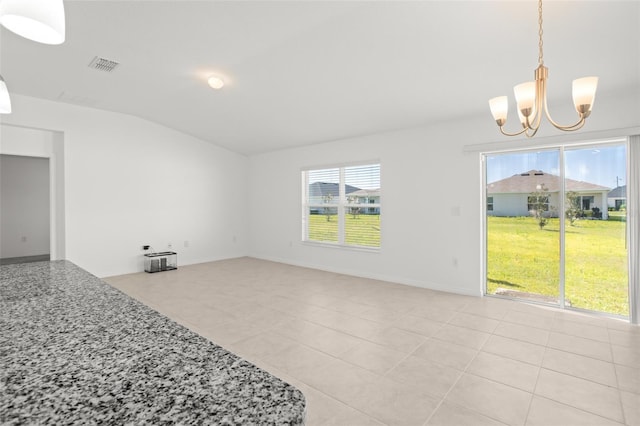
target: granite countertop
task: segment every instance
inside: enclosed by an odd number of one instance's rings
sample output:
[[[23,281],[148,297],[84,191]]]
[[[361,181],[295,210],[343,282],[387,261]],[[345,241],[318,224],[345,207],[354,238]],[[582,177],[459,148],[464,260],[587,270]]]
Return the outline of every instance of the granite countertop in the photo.
[[[193,424],[304,424],[305,398],[299,390],[147,307],[68,261],[53,261],[0,266],[0,424],[155,424],[164,423]]]

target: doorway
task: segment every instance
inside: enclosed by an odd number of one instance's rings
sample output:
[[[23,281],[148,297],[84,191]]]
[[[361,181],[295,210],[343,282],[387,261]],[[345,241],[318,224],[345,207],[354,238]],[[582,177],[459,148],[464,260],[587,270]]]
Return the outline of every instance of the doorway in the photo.
[[[50,260],[50,171],[49,158],[34,157],[2,154],[0,158],[0,224],[2,231],[0,237],[0,264],[23,263]]]
[[[629,317],[629,288],[626,237],[626,185],[622,188],[621,176],[627,176],[627,147],[625,143],[550,148],[543,150],[493,153],[484,155],[486,187],[485,241],[486,259],[485,294],[521,299],[567,308],[599,312],[622,317]]]

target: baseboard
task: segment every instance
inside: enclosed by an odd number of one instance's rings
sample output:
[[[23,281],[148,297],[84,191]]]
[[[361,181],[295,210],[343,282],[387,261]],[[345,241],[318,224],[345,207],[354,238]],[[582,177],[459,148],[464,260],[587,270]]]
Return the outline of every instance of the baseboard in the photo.
[[[415,287],[444,292],[476,297],[480,297],[480,292],[473,292],[466,288],[460,287],[453,287],[427,281],[418,280],[410,278],[391,275],[364,273],[362,271],[345,268],[337,268],[305,262],[292,261],[288,259],[281,258],[256,254],[250,254],[249,257],[269,261],[307,268],[370,279],[383,281]]]

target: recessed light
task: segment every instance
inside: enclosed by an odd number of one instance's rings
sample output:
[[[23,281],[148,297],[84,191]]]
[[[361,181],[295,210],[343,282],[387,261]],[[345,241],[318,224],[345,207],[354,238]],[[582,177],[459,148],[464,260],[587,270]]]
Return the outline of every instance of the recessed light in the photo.
[[[222,88],[224,86],[224,82],[222,78],[221,78],[217,76],[213,75],[208,78],[208,83],[210,87],[217,90]]]

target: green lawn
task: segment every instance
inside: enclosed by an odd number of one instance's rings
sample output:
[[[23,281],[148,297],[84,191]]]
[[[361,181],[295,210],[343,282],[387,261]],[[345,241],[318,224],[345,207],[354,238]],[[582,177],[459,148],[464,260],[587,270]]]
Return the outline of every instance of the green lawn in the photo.
[[[351,245],[356,245],[370,247],[380,247],[380,215],[366,215],[362,214],[354,216],[348,213],[345,217],[345,243]],[[323,214],[309,215],[309,240],[316,241],[338,242],[338,219],[337,215],[330,215],[328,221],[326,215]]]
[[[572,227],[566,220],[566,246],[565,297],[575,307],[623,315],[628,315],[627,255],[625,245],[625,223],[619,219],[610,221],[594,220],[577,220]],[[541,231],[532,217],[488,217],[487,232],[487,285],[489,294],[500,288],[557,297],[559,277],[559,219],[551,219]]]

